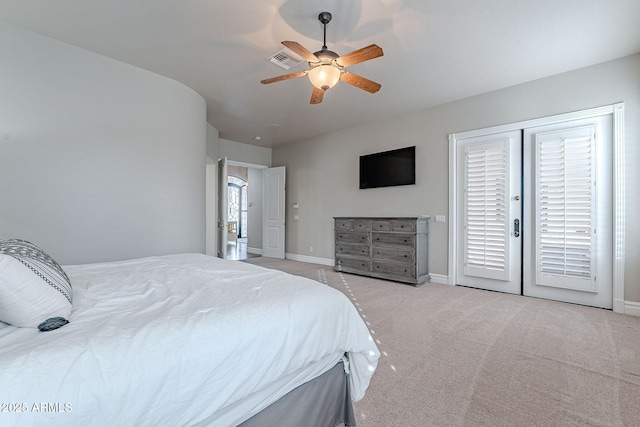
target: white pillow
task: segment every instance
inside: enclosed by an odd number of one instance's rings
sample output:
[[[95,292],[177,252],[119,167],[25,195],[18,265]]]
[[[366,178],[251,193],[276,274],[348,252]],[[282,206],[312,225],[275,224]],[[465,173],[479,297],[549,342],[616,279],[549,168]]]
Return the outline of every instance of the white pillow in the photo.
[[[69,279],[59,264],[37,246],[24,240],[14,239],[0,240],[0,321],[21,327],[39,328],[42,332],[55,329],[67,323],[72,309],[72,289]]]

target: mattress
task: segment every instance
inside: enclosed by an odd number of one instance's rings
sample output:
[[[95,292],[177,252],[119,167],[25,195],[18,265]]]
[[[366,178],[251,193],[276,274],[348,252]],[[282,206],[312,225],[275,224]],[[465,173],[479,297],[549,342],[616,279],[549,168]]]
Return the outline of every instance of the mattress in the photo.
[[[57,330],[46,332],[0,324],[0,425],[64,426],[109,425],[237,425],[268,406],[293,389],[327,371],[342,358],[348,371],[352,399],[356,401],[362,398],[376,367],[379,354],[366,326],[349,300],[339,291],[309,279],[236,261],[227,261],[200,254],[180,254],[115,262],[63,267],[73,284],[73,308],[69,324]]]

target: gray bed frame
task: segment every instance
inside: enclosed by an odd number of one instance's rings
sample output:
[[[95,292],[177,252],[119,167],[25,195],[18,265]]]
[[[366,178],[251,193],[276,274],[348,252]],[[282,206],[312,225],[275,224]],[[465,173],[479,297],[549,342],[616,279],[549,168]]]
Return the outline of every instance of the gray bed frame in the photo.
[[[324,427],[335,427],[341,425],[347,427],[356,426],[350,394],[348,376],[345,372],[342,360],[338,364],[320,376],[298,387],[240,425],[242,427],[295,427],[305,426]]]

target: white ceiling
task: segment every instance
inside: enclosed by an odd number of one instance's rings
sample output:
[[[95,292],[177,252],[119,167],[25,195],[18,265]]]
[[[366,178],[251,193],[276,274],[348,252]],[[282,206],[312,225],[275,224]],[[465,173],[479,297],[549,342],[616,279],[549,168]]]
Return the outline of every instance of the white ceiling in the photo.
[[[264,146],[273,146],[302,140],[328,132],[390,117],[640,52],[640,0],[217,0],[0,0],[0,20],[22,27],[178,80],[201,94],[207,102],[208,120],[224,139]],[[341,82],[329,91],[320,105],[309,105],[312,87],[306,77],[261,86],[259,80],[308,68],[305,62],[287,71],[265,60],[287,40],[295,40],[313,52],[322,47],[323,28],[317,17],[322,10],[332,12],[333,20],[327,25],[327,46],[342,55],[375,42],[384,49],[384,56],[349,67],[350,71],[382,84],[382,89],[374,95]]]

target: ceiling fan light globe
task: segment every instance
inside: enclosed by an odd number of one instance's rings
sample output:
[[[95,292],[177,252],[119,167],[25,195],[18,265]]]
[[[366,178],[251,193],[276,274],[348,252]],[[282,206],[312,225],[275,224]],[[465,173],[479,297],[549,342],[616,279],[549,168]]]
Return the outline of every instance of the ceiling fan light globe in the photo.
[[[319,65],[310,70],[308,74],[311,82],[315,87],[321,89],[326,90],[331,88],[336,85],[340,78],[341,70],[331,65]]]

